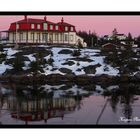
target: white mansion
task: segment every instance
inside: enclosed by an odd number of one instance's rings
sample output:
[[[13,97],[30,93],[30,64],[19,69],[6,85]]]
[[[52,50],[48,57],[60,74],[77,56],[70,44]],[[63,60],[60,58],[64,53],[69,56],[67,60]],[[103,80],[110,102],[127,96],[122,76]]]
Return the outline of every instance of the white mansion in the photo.
[[[16,44],[14,43],[23,44],[65,44],[76,45],[80,42],[83,46],[86,46],[86,42],[85,44],[83,39],[84,38],[82,38],[76,34],[76,31],[75,26],[65,22],[63,18],[62,17],[61,22],[55,23],[51,22],[47,20],[46,16],[45,15],[44,19],[37,19],[27,18],[27,16],[24,16],[24,19],[16,22],[12,23],[11,24],[8,31],[8,35],[9,43],[11,43]]]

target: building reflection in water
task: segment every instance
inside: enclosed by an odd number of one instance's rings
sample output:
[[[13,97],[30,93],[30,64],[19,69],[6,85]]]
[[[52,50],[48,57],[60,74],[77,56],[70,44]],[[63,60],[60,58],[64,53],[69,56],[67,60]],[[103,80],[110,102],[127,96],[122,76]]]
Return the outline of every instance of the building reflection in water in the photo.
[[[0,106],[1,110],[3,108],[9,110],[11,114],[11,117],[17,119],[24,121],[25,121],[26,124],[28,124],[28,121],[39,121],[44,120],[45,123],[47,123],[47,120],[51,118],[59,117],[62,119],[63,119],[65,114],[72,113],[77,107],[78,109],[81,103],[80,102],[82,98],[79,94],[72,96],[59,95],[56,97],[53,96],[53,92],[46,92],[38,86],[37,85],[33,86],[25,87],[18,87],[15,85],[13,85],[9,88],[8,86],[4,88],[3,87],[1,88],[6,90],[4,91],[3,89],[3,94],[1,94],[0,101]],[[13,90],[10,90],[11,94],[7,94],[8,88],[10,89],[11,88]]]

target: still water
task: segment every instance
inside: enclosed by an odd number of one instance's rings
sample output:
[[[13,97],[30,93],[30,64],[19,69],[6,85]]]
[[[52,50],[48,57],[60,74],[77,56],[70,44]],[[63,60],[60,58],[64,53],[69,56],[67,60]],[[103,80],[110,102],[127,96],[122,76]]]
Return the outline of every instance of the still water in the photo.
[[[57,124],[61,125],[66,124],[89,124],[96,125],[109,124],[107,125],[114,124],[127,124],[125,125],[134,124],[140,124],[140,84],[131,84],[109,85],[76,85],[72,83],[59,85],[32,85],[34,86],[28,85],[19,85],[4,83],[0,83],[0,125],[31,125],[33,124],[38,125]]]

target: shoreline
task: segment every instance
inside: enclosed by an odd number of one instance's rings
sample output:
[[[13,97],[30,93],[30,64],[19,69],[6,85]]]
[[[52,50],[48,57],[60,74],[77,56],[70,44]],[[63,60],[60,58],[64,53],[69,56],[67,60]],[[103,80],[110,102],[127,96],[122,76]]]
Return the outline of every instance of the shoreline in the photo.
[[[74,75],[70,74],[64,75],[59,74],[55,73],[57,74],[41,75],[30,76],[28,75],[6,75],[0,76],[0,82],[6,82],[22,84],[47,84],[45,83],[52,84],[60,84],[69,83],[73,83],[81,85],[96,84],[111,84],[128,83],[138,83],[140,82],[140,78],[138,78],[134,76],[125,75],[119,76],[112,76],[104,74],[96,76],[80,75]]]

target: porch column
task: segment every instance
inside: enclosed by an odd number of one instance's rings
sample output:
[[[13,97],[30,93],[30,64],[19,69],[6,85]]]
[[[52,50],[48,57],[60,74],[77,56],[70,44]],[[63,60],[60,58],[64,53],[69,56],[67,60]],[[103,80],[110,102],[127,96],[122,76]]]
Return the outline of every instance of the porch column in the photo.
[[[26,46],[28,42],[28,30],[26,33]]]

